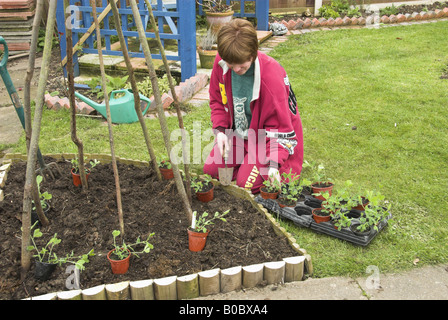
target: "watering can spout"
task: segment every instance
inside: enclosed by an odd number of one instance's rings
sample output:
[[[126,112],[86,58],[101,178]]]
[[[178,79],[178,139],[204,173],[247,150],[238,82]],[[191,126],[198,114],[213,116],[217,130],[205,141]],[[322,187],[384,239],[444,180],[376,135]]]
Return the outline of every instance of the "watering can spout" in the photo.
[[[102,105],[99,104],[86,97],[78,92],[75,92],[75,96],[80,99],[84,102],[88,104],[88,105],[92,107],[97,111],[101,113],[101,111]]]

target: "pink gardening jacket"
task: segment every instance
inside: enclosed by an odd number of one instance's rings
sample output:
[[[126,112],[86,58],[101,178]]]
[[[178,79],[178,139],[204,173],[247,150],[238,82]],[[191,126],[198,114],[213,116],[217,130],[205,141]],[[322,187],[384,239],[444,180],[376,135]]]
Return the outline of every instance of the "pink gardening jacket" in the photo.
[[[278,165],[280,173],[292,171],[297,174],[301,172],[303,161],[303,134],[301,121],[295,96],[291,88],[287,74],[281,65],[274,59],[259,51],[258,57],[255,61],[253,96],[250,106],[252,114],[252,118],[249,128],[251,132],[256,132],[258,145],[262,139],[266,141],[266,148],[265,159],[258,159],[262,162],[274,167]],[[218,54],[211,75],[209,92],[210,96],[211,119],[214,130],[223,131],[232,128],[233,120],[233,106],[231,76],[231,71]]]

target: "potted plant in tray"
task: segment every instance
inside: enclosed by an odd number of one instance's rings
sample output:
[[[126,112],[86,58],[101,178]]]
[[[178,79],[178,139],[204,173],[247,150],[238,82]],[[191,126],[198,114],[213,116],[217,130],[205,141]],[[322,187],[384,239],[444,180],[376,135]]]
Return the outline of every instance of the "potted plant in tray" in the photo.
[[[77,157],[75,157],[75,158],[71,160],[72,167],[71,172],[73,180],[73,184],[77,187],[81,185],[81,180],[79,172],[79,161]],[[90,166],[90,168],[89,169],[86,165],[85,167],[86,177],[87,180],[93,168],[101,162],[96,159],[94,159],[89,162]],[[85,156],[84,163],[87,158]]]
[[[364,211],[361,215],[356,223],[352,223],[350,227],[353,233],[357,235],[364,236],[370,234],[373,230],[378,231],[378,226],[380,222],[384,220],[388,217],[391,204],[386,202],[383,195],[379,192],[371,191],[367,191],[367,197],[369,200],[369,204],[366,206]]]
[[[109,260],[113,274],[123,274],[127,272],[129,268],[131,254],[139,258],[139,254],[145,253],[149,253],[152,248],[153,250],[153,244],[149,243],[149,239],[155,234],[153,233],[149,234],[146,240],[141,240],[139,236],[135,243],[130,244],[126,244],[124,239],[121,244],[117,244],[116,238],[122,233],[118,230],[114,230],[112,233],[113,237],[113,243],[114,249],[110,250],[107,255],[107,259]],[[140,251],[136,251],[134,248],[138,246],[145,246]]]
[[[159,161],[158,159],[158,166],[162,175],[165,180],[169,180],[174,178],[174,174],[173,172],[172,165],[169,159],[166,155],[162,155],[160,159]]]
[[[201,251],[204,249],[207,237],[209,233],[207,226],[214,224],[214,220],[219,219],[225,222],[228,221],[223,217],[228,214],[230,210],[228,210],[222,213],[216,212],[210,219],[208,212],[204,211],[201,215],[198,216],[197,211],[193,211],[192,225],[187,229],[189,242],[189,250],[195,252]]]
[[[197,49],[200,61],[201,68],[208,69],[212,69],[214,64],[215,59],[218,52],[216,42],[216,36],[212,33],[211,29],[208,29],[206,34],[200,37]]]
[[[60,265],[64,263],[74,263],[77,269],[84,270],[85,266],[84,265],[89,262],[89,257],[94,256],[94,249],[90,250],[88,253],[74,258],[73,251],[64,257],[58,257],[56,253],[53,251],[54,247],[60,243],[62,240],[57,238],[57,233],[48,241],[46,245],[39,249],[35,239],[41,238],[43,235],[39,228],[34,230],[30,237],[33,244],[27,247],[27,251],[36,251],[36,254],[32,256],[36,258],[35,263],[35,278],[42,281],[46,281],[51,276],[57,265]],[[35,227],[36,223],[30,228],[32,229]]]
[[[325,200],[322,195],[322,193],[326,192],[330,195],[332,194],[333,184],[330,178],[327,177],[325,173],[325,168],[322,163],[317,165],[314,163],[310,163],[305,160],[302,167],[310,167],[313,171],[313,183],[311,184],[313,195],[316,199]]]
[[[207,24],[214,34],[217,34],[223,24],[230,22],[233,17],[234,13],[232,9],[232,4],[227,5],[226,0],[205,0],[201,1],[196,2],[203,7],[206,17]]]
[[[264,181],[263,182],[263,187],[260,188],[260,194],[263,199],[277,199],[280,191],[281,186],[280,182],[276,179],[272,180],[268,179]]]
[[[191,182],[191,186],[196,194],[198,200],[202,202],[208,202],[214,199],[214,186],[212,182],[212,178],[210,175],[206,174],[201,177],[203,178],[192,177]]]
[[[280,207],[295,207],[298,201],[303,201],[305,198],[302,192],[305,187],[311,183],[309,180],[294,174],[290,171],[289,173],[283,172],[282,175],[282,184],[281,184],[279,197],[277,201]]]
[[[312,210],[312,216],[315,222],[318,223],[329,221],[330,221],[331,215],[333,215],[338,211],[340,210],[340,204],[336,195],[329,195],[329,191],[322,193],[322,197],[326,200],[322,201],[321,208],[316,208]]]

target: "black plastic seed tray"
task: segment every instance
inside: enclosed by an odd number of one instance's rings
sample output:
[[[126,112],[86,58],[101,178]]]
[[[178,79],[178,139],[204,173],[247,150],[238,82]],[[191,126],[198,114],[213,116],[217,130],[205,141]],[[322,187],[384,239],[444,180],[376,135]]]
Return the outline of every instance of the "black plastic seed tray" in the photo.
[[[320,207],[319,200],[312,198],[308,198],[304,201],[297,203],[296,207],[292,208],[287,207],[281,208],[275,200],[268,199],[264,199],[260,196],[256,196],[255,200],[276,216],[292,221],[297,226],[309,228],[314,231],[320,233],[335,237],[339,239],[347,241],[360,246],[367,246],[387,224],[387,221],[393,216],[389,214],[388,218],[380,222],[378,226],[378,231],[373,229],[366,235],[360,235],[356,234],[349,228],[336,229],[331,222],[326,222],[316,223],[312,217],[312,209]],[[352,210],[355,216],[358,211],[356,210]],[[353,222],[355,223],[357,219],[353,217]]]

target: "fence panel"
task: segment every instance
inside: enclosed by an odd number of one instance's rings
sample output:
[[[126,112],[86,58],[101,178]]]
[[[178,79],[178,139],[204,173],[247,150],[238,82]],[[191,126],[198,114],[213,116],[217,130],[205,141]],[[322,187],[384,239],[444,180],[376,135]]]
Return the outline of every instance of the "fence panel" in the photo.
[[[178,53],[167,54],[167,60],[181,61],[181,80],[185,81],[196,73],[196,0],[185,0],[164,4],[164,0],[157,0],[155,4],[151,2],[154,16],[159,26],[159,34],[163,44],[166,40],[173,40],[177,43]],[[71,21],[74,45],[86,34],[91,33],[82,45],[82,53],[97,53],[96,42],[96,32],[91,30],[93,26],[93,18],[89,0],[70,0],[71,12]],[[126,0],[118,0],[117,5],[121,20],[121,26],[130,57],[144,57],[138,38],[132,11]],[[113,43],[118,41],[117,34],[114,25],[113,15],[107,0],[101,0],[101,6],[96,7],[99,17],[103,14],[100,32],[103,44],[103,54],[121,56],[123,51],[114,49]],[[66,27],[63,4],[64,0],[58,0],[57,13],[57,24],[60,37],[61,58],[64,59],[66,55],[65,29]],[[144,0],[136,0],[144,27],[149,27],[149,14]],[[75,76],[79,75],[79,69],[77,56],[75,53],[74,57],[75,69]],[[146,38],[155,39],[155,33],[146,31]],[[161,59],[161,53],[152,53],[152,59]]]

